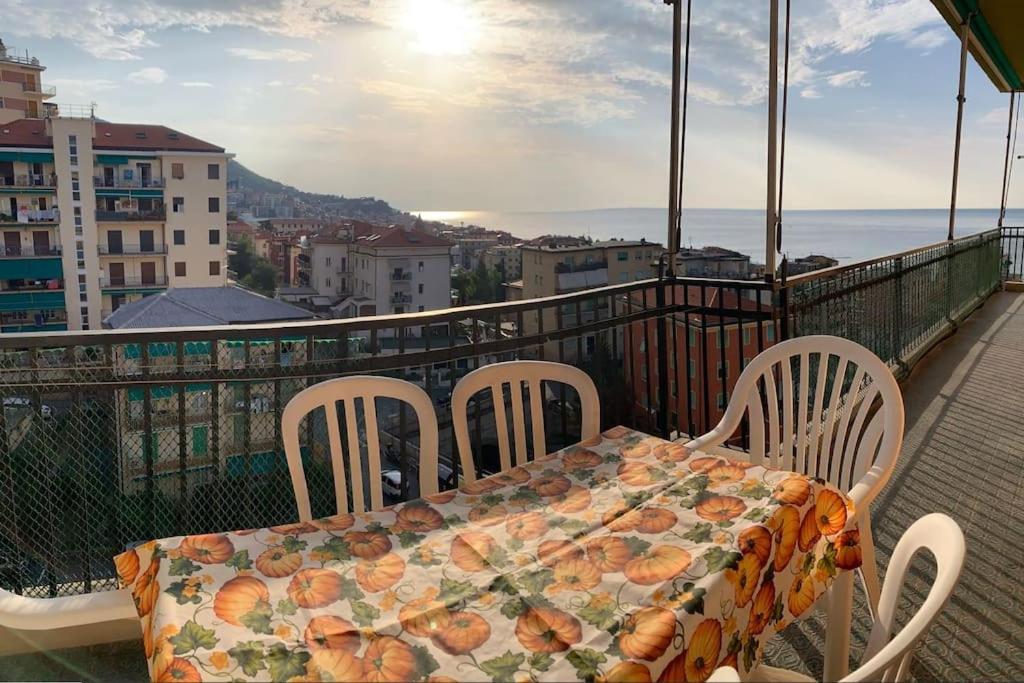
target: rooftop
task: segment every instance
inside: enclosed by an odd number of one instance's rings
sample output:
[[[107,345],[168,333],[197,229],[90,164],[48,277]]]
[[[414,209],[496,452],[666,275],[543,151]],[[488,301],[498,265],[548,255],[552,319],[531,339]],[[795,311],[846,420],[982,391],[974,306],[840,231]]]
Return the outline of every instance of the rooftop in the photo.
[[[526,244],[522,245],[521,249],[549,252],[572,252],[621,248],[648,247],[661,247],[661,243],[649,242],[643,239],[638,241],[624,240],[615,240],[611,240],[594,242],[589,244],[577,244],[565,246],[557,245],[553,246],[547,245],[536,245]]]
[[[447,240],[435,236],[420,230],[393,226],[386,228],[379,228],[373,231],[358,235],[355,244],[376,247],[451,247],[452,243]]]
[[[183,327],[314,319],[314,314],[301,308],[234,286],[214,287],[173,288],[121,306],[103,321],[109,329]]]
[[[97,150],[178,151],[224,153],[225,149],[162,125],[115,123],[97,121],[93,147]],[[0,126],[0,147],[25,147],[52,148],[52,138],[47,133],[45,120],[37,119],[19,119]]]

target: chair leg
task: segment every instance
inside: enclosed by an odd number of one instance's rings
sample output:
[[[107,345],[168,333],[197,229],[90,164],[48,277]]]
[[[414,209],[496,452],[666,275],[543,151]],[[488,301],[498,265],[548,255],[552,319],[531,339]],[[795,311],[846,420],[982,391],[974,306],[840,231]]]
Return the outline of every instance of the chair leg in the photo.
[[[880,588],[874,542],[871,528],[870,513],[867,513],[859,520],[860,542],[862,558],[862,565],[858,571],[867,597],[867,603],[873,620],[877,618],[878,606],[880,595]]]

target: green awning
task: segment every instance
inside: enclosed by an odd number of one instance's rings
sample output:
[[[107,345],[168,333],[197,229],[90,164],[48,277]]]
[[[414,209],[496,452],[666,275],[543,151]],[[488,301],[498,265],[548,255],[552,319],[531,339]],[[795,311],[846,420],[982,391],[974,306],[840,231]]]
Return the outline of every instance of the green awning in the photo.
[[[158,385],[150,389],[152,399],[164,399],[173,397],[176,393],[175,387],[170,385]],[[205,392],[211,390],[211,385],[207,383],[191,383],[186,385],[185,389],[187,393]],[[128,397],[130,401],[143,401],[145,389],[140,387],[128,388]]]
[[[43,280],[63,278],[62,263],[60,257],[51,258],[8,258],[0,259],[0,280],[20,279]]]
[[[931,0],[959,39],[964,18],[971,15],[971,38],[969,42],[969,51],[1000,92],[1018,91],[1024,89],[1024,41],[1021,37],[1024,26],[1024,2],[1017,0]]]
[[[163,198],[163,190],[150,188],[143,189],[137,188],[104,188],[100,189],[96,189],[96,197],[125,197],[148,198]]]
[[[16,292],[0,294],[0,311],[62,310],[65,308],[64,291],[34,291],[32,292]]]
[[[148,352],[150,358],[175,356],[177,353],[177,343],[150,342]],[[198,355],[209,355],[210,351],[210,342],[206,341],[185,341],[183,351],[186,356]],[[130,359],[140,358],[141,353],[141,348],[139,344],[125,344],[122,348],[125,358]]]
[[[35,163],[54,163],[54,157],[52,153],[36,153],[22,152],[0,151],[0,161]]]
[[[100,165],[123,165],[127,164],[132,160],[142,160],[155,161],[155,156],[129,155],[121,155],[99,154],[96,157],[96,162]]]

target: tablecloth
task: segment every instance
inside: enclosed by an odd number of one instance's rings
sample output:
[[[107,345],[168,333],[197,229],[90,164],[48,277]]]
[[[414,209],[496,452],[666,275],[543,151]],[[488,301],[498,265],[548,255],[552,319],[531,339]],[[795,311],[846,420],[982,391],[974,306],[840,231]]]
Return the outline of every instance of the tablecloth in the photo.
[[[699,452],[624,428],[615,428],[592,440],[458,489],[376,511],[254,530],[170,538],[147,543],[114,558],[122,585],[130,589],[142,622],[145,651],[154,681],[250,680],[489,681],[601,679],[607,681],[703,681],[723,663],[748,672],[759,659],[764,639],[809,610],[837,573],[860,565],[860,548],[850,500],[824,481]]]

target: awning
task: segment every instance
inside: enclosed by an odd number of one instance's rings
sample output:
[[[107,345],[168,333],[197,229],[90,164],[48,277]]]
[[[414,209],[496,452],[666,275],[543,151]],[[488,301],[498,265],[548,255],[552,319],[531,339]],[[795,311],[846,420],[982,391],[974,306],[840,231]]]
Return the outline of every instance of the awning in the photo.
[[[931,0],[960,40],[962,20],[972,13],[969,51],[1000,92],[1024,91],[1024,42],[1021,38],[1021,32],[1024,27],[1024,3],[1016,0]]]
[[[155,157],[151,156],[121,155],[99,154],[96,157],[97,164],[102,165],[124,165],[129,163],[131,159],[154,161]]]
[[[54,163],[54,157],[52,153],[38,153],[20,152],[0,151],[0,161],[35,163]]]
[[[64,292],[60,291],[49,292],[45,291],[33,291],[31,292],[13,292],[0,295],[0,311],[60,310],[64,309],[65,305]]]
[[[63,278],[62,263],[60,257],[51,258],[7,258],[0,260],[0,278],[7,280],[14,279],[41,280],[58,279]]]

